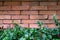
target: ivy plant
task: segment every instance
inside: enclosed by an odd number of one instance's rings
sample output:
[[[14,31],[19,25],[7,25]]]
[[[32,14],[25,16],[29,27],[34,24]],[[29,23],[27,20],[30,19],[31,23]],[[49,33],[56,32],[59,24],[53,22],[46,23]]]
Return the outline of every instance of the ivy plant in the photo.
[[[59,27],[53,28],[44,27],[42,22],[41,21],[37,21],[37,24],[39,28],[24,28],[20,26],[16,23],[13,22],[15,21],[12,21],[12,24],[15,26],[13,28],[9,28],[9,27],[5,29],[1,29],[0,32],[0,40],[60,40],[59,35],[60,34],[60,22],[58,22],[57,18],[56,20],[56,15],[53,15],[53,21],[54,21],[56,26],[59,26]]]

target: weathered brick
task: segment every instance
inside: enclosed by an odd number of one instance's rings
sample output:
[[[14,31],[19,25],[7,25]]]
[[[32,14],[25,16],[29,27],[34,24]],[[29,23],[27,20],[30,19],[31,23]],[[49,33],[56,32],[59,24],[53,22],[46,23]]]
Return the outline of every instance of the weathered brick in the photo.
[[[46,26],[49,28],[53,28],[57,27],[53,24],[44,24],[46,28]]]
[[[4,21],[0,20],[0,24],[4,23],[2,22]]]
[[[30,19],[39,19],[38,16],[39,15],[30,15]]]
[[[53,24],[54,23],[53,20],[38,20],[40,21],[44,24]]]
[[[23,14],[29,15],[34,14],[38,14],[38,11],[21,11],[21,14],[25,15]]]
[[[3,1],[7,2],[11,2],[11,0],[0,0],[1,3],[2,1],[5,2]]]
[[[46,0],[11,0],[14,1],[28,1],[26,2],[30,1],[28,2],[34,1],[34,2],[38,1],[36,2],[43,1],[48,1]]]
[[[28,10],[29,8],[29,6],[12,6],[12,10]]]
[[[3,20],[4,25],[6,23],[7,24],[11,24],[12,22],[12,20]],[[20,20],[14,20],[14,23],[20,23]]]
[[[10,5],[15,6],[20,6],[21,4],[21,2],[4,2],[4,6],[12,6]]]
[[[27,15],[20,15],[20,19],[29,19],[29,16]]]
[[[60,10],[60,6],[59,5],[57,6],[48,6],[48,10]]]
[[[60,11],[56,11],[56,14],[60,14]]]
[[[22,20],[22,23],[27,23],[25,24],[32,23],[37,23],[37,20]]]
[[[18,15],[11,15],[12,17],[12,19],[20,19],[20,16]]]
[[[30,15],[30,19],[47,19],[48,17],[48,15]]]
[[[12,19],[29,19],[28,15],[12,15]]]
[[[0,10],[11,10],[11,6],[0,6]]]
[[[3,20],[3,23],[8,23],[6,24],[12,23],[12,20]]]
[[[32,28],[39,28],[37,24],[29,24],[29,27]]]
[[[1,1],[0,4],[1,7],[3,5]]]
[[[49,15],[52,14],[56,14],[56,11],[39,11],[39,14],[45,14]]]
[[[30,10],[47,10],[47,6],[32,6],[31,5]]]
[[[20,14],[20,11],[0,11],[1,12],[3,13],[0,13],[1,14],[3,14],[8,15],[6,14],[10,15],[14,15],[17,14],[15,15]]]
[[[50,2],[57,2],[59,0],[47,0]]]
[[[11,16],[9,15],[0,15],[0,19],[11,19]]]
[[[40,5],[47,5],[45,6],[51,5],[49,6],[53,5],[57,5],[57,2],[40,2]]]
[[[28,24],[20,24],[21,28],[22,27],[28,28]]]
[[[10,24],[3,24],[3,28],[8,28],[9,27],[10,29]]]
[[[22,2],[22,5],[26,5],[33,6],[38,6],[39,4],[39,2]]]
[[[47,19],[53,19],[53,15],[49,15],[49,18]],[[59,19],[60,19],[60,15],[57,15],[56,18]]]

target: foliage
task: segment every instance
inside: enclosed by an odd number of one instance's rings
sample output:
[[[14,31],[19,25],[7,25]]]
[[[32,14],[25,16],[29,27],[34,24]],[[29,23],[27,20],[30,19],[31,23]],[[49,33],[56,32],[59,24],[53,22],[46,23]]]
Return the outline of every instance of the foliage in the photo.
[[[0,40],[60,40],[60,38],[57,38],[59,37],[56,35],[60,33],[60,28],[59,27],[57,28],[52,28],[44,27],[42,22],[38,21],[37,22],[37,23],[39,27],[40,28],[24,28],[15,23],[13,22],[15,21],[12,21],[14,26],[14,28],[12,28],[12,29],[8,27],[7,29],[1,29],[0,32]],[[56,26],[60,26],[60,22],[58,22],[58,19],[57,21],[55,14],[53,17],[54,23],[55,21]]]

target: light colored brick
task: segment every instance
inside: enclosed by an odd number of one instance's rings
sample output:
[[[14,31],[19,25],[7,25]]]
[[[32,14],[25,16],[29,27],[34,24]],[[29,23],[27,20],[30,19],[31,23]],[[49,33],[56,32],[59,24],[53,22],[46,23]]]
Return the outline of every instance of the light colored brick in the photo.
[[[0,19],[11,19],[11,16],[9,15],[0,15]]]
[[[12,23],[12,20],[3,20],[3,23],[8,23],[6,24]]]
[[[8,24],[3,24],[3,28],[5,28],[5,29],[9,27],[10,29],[10,25]]]
[[[60,6],[58,5],[56,6],[48,6],[48,10],[60,10]]]
[[[6,16],[6,14],[10,15],[14,15],[17,14],[15,15],[20,14],[20,11],[2,11],[2,13],[0,13],[1,14],[5,14]],[[0,10],[0,12],[1,12],[1,11]]]
[[[37,23],[37,20],[22,20],[22,23],[27,23],[25,24],[32,23]]]
[[[28,24],[20,24],[21,28],[22,27],[28,28]]]
[[[38,14],[38,11],[21,11],[21,14],[25,15],[23,14],[29,15],[34,14]]]
[[[60,14],[60,11],[56,11],[56,14]]]
[[[40,2],[40,5],[48,5],[46,6],[51,5],[57,5],[57,2]]]
[[[31,5],[30,10],[47,10],[47,6],[32,6]]]
[[[32,28],[39,28],[37,24],[29,24],[29,27]]]
[[[28,24],[17,24],[21,27],[28,28]],[[11,28],[15,27],[13,26],[15,25],[11,24]]]
[[[11,6],[0,6],[0,10],[11,10]]]
[[[49,28],[54,28],[57,27],[53,24],[43,24]]]
[[[27,15],[20,15],[20,19],[29,19],[29,16]]]
[[[48,15],[30,15],[30,19],[47,19],[48,17]]]
[[[2,22],[4,21],[0,20],[0,24],[4,23]]]
[[[12,20],[3,20],[4,25],[6,23],[7,24],[11,24],[12,22]],[[14,23],[20,23],[20,20],[14,20]]]
[[[15,6],[17,5],[18,6],[22,5],[21,4],[21,2],[4,2],[4,6],[12,6],[10,5]]]
[[[20,15],[11,15],[12,17],[12,19],[20,19]]]
[[[28,10],[29,8],[29,6],[12,6],[12,10]]]
[[[52,20],[38,20],[45,24],[53,24],[55,22]]]
[[[39,19],[38,16],[39,15],[30,15],[30,19]]]
[[[49,18],[47,19],[53,19],[53,15],[49,15]],[[59,19],[60,19],[60,15],[57,15],[56,18]]]
[[[22,5],[26,5],[33,6],[38,6],[39,4],[39,2],[22,2]]]
[[[56,14],[56,11],[39,11],[39,14],[45,14],[49,15],[52,14]]]

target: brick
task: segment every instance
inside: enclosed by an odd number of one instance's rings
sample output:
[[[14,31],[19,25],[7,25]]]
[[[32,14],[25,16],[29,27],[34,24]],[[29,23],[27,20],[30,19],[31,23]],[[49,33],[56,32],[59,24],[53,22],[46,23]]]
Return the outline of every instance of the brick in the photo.
[[[28,19],[29,18],[28,15],[12,15],[12,19]]]
[[[49,18],[47,19],[53,19],[53,15],[49,15]],[[56,18],[59,19],[60,19],[60,15],[57,15]]]
[[[3,26],[3,24],[0,24],[0,28],[4,27]]]
[[[50,2],[57,2],[59,0],[47,0]]]
[[[20,22],[21,24],[21,20],[14,20],[14,22],[19,24]]]
[[[29,27],[32,28],[39,28],[37,24],[29,24]]]
[[[48,15],[30,15],[30,19],[47,19],[48,17]]]
[[[45,14],[49,15],[52,14],[56,14],[56,11],[39,11],[39,14]]]
[[[57,27],[53,24],[43,24],[49,28],[54,28]]]
[[[38,14],[38,11],[21,11],[22,16],[23,15],[27,14],[25,15],[37,14]]]
[[[32,23],[37,23],[37,20],[22,20],[22,23],[27,23],[25,24]]]
[[[0,14],[2,14],[2,11],[0,11]]]
[[[3,20],[4,25],[6,23],[7,24],[11,24],[12,22],[12,20]],[[15,23],[20,23],[20,20],[14,20]]]
[[[60,14],[60,11],[56,11],[56,14]]]
[[[39,4],[39,2],[22,2],[22,5],[26,5],[33,6],[38,6]]]
[[[43,5],[49,6],[47,5],[57,5],[57,2],[40,2],[40,5],[44,6]]]
[[[12,6],[12,10],[28,10],[29,8],[29,6]]]
[[[11,0],[0,0],[1,3],[2,1],[5,2],[3,1],[7,2],[11,2]]]
[[[58,5],[60,5],[60,2],[58,2]]]
[[[0,19],[11,19],[11,16],[9,15],[0,15]]]
[[[21,28],[22,27],[28,28],[28,24],[20,24]]]
[[[3,20],[4,25],[6,22],[7,24],[12,23],[12,20]]]
[[[9,27],[10,29],[10,24],[3,24],[3,28],[5,28],[5,29]]]
[[[12,19],[20,19],[20,16],[18,15],[11,15],[12,17]]]
[[[30,24],[37,23],[38,20],[27,20],[22,20],[22,23]],[[53,20],[39,20],[40,21],[45,24],[49,24],[47,23],[52,24],[54,23]]]
[[[52,20],[38,20],[40,21],[44,24],[53,24],[55,22]]]
[[[2,2],[0,2],[0,6],[2,6]]]
[[[1,12],[3,13],[0,13],[1,14],[8,15],[6,14],[10,15],[14,15],[17,14],[15,15],[20,14],[20,11],[0,11]]]
[[[28,24],[17,24],[21,27],[28,28]],[[11,28],[15,27],[13,26],[15,25],[11,24]]]
[[[60,10],[60,6],[59,5],[57,6],[48,6],[48,10]]]
[[[38,16],[39,15],[30,15],[30,19],[39,19]]]
[[[14,1],[28,1],[26,2],[30,1],[28,2],[34,1],[34,2],[38,1],[36,2],[43,1],[48,1],[46,0],[11,0]]]
[[[0,24],[4,23],[2,22],[4,21],[0,20]]]
[[[47,6],[32,6],[31,5],[30,10],[47,10]]]
[[[11,10],[11,6],[0,6],[0,10]]]
[[[29,19],[29,16],[27,15],[20,15],[20,19]]]
[[[21,4],[21,2],[4,2],[4,6],[12,6],[10,5],[15,6],[20,6]]]

